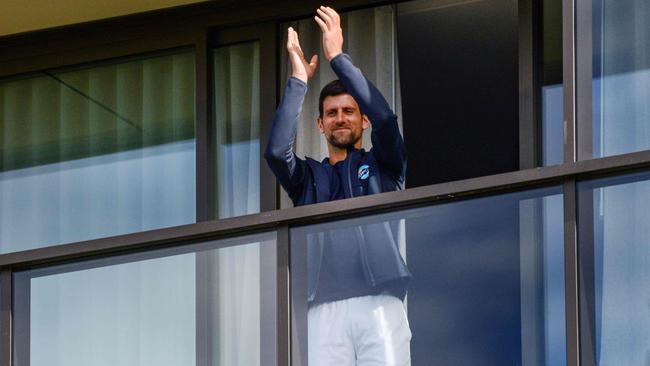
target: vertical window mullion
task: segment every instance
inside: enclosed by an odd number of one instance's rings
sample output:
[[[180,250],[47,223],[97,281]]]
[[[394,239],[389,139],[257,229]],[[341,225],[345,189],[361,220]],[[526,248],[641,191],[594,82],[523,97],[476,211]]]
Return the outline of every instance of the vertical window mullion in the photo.
[[[260,65],[260,116],[261,120],[260,133],[260,211],[262,212],[281,208],[278,201],[279,187],[273,174],[268,167],[263,155],[268,142],[268,137],[270,133],[271,124],[277,105],[278,92],[277,83],[277,75],[279,72],[279,68],[277,64],[278,54],[277,52],[278,48],[278,27],[274,22],[260,26]]]
[[[579,333],[579,310],[578,306],[579,302],[578,275],[578,253],[577,230],[577,208],[576,183],[574,179],[566,180],[563,187],[564,207],[564,236],[565,278],[566,334],[567,366],[580,366]]]
[[[195,47],[196,57],[196,88],[195,92],[196,100],[196,222],[206,221],[214,218],[214,157],[212,153],[212,130],[213,126],[212,109],[212,54],[209,42],[209,31],[206,27],[197,32]],[[196,300],[196,366],[205,366],[210,365],[213,358],[213,332],[211,320],[212,308],[213,304],[208,297],[209,290],[214,284],[206,283],[209,271],[209,253],[196,253],[196,279],[197,283]]]
[[[215,217],[214,196],[214,164],[212,133],[213,129],[212,102],[213,98],[212,85],[212,52],[209,42],[208,28],[204,28],[197,34],[196,41],[196,122],[196,222],[211,220]]]
[[[534,0],[519,0],[519,119],[519,169],[527,169],[534,168],[540,165],[541,138],[539,124],[539,112],[540,94],[539,71],[540,66],[539,59],[541,42],[538,42],[540,33],[539,21],[541,17],[541,2]]]
[[[11,322],[12,316],[12,269],[5,269],[0,272],[0,366],[11,366],[11,353],[12,341],[11,343],[12,326]]]
[[[575,112],[576,117],[575,127],[576,135],[575,142],[576,159],[580,160],[591,159],[593,155],[592,96],[593,84],[592,76],[593,74],[593,45],[592,22],[592,4],[593,0],[575,0],[575,12],[574,16],[575,22],[575,59],[576,63],[575,72],[576,97]]]
[[[576,185],[575,180],[567,180],[564,184],[564,234],[565,256],[565,299],[567,366],[580,366],[579,335],[578,282],[577,223],[576,192]],[[564,105],[564,116],[563,120],[564,132],[564,163],[576,162],[576,106],[575,73],[576,69],[575,56],[575,0],[562,0],[562,9],[563,75]]]
[[[577,218],[576,225],[577,229],[578,277],[578,299],[579,319],[578,317],[580,366],[595,366],[597,362],[596,356],[597,342],[598,335],[596,329],[597,325],[596,302],[596,274],[598,270],[596,263],[597,253],[595,247],[596,243],[594,217],[596,206],[593,190],[579,189],[576,185],[576,210]]]
[[[292,326],[291,319],[291,313],[290,274],[290,228],[286,225],[278,227],[277,236],[277,244],[276,248],[277,252],[276,291],[277,329],[277,354],[276,352],[277,360],[276,366],[291,366],[291,330]]]
[[[21,366],[30,364],[31,347],[30,345],[31,299],[31,277],[27,275],[12,276],[11,282],[11,295],[12,297],[10,306],[12,311],[11,328],[11,365]],[[4,277],[2,283],[3,287],[6,281]],[[13,311],[20,308],[19,312]]]
[[[564,163],[570,163],[576,161],[576,81],[575,16],[575,0],[563,0],[562,10],[563,18],[563,65],[564,111]]]

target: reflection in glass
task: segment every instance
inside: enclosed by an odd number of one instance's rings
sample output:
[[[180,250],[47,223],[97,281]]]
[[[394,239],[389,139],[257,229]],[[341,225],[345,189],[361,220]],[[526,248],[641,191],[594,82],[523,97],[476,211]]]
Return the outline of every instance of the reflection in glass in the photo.
[[[581,337],[589,343],[583,345],[583,359],[594,360],[595,365],[646,365],[650,360],[650,259],[650,172],[635,174],[580,183],[579,188],[579,225],[581,276],[581,293],[586,305],[581,308],[581,322],[588,325],[589,333]]]
[[[190,223],[195,221],[194,53],[180,53],[69,71],[54,72],[46,71],[34,76],[0,82],[0,237],[0,253],[9,252]]]
[[[20,272],[15,275],[15,365],[47,366],[180,365],[214,365],[259,366],[264,337],[275,333],[275,232],[228,240],[195,245]],[[229,257],[244,253],[255,259],[242,265],[230,262]],[[233,287],[228,284],[243,278],[245,286]],[[260,262],[260,250],[267,253]],[[264,316],[261,305],[264,300]]]
[[[320,248],[318,239],[351,231],[364,233],[336,241],[347,242],[351,247],[364,245],[370,250],[377,249],[378,240],[369,240],[366,234],[371,231],[389,233],[413,275],[406,299],[408,316],[412,333],[411,354],[413,365],[551,365],[566,365],[565,331],[563,211],[562,195],[558,187],[437,205],[428,207],[292,229],[292,297],[300,349],[303,358],[309,340],[304,337],[309,326],[306,315],[310,308],[308,300],[309,276],[313,271],[308,260],[317,251],[326,251],[327,239]]]
[[[581,139],[582,159],[602,157],[650,149],[650,109],[647,102],[650,98],[650,3],[646,0],[619,0],[615,1],[593,0],[582,6],[582,11],[591,11],[593,56],[592,65],[592,113],[591,121],[579,121],[584,124],[591,122],[592,138]]]
[[[260,212],[260,206],[260,75],[259,41],[218,48],[214,51],[215,129],[215,145],[217,189],[215,196],[216,200],[217,218],[223,218]]]
[[[542,121],[543,125],[542,129],[543,133],[543,166],[557,165],[564,163],[563,148],[563,94],[564,90],[562,84],[557,85],[542,86]]]

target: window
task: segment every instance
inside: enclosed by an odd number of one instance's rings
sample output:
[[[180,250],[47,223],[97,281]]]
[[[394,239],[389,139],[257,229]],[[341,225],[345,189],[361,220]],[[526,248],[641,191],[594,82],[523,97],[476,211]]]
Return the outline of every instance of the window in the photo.
[[[408,161],[407,187],[415,187],[518,170],[520,157],[518,106],[518,23],[517,2],[508,0],[462,1],[417,0],[397,4],[397,36],[404,122],[404,137],[409,154]]]
[[[318,305],[323,292],[335,292],[327,282],[340,274],[333,272],[328,274],[328,253],[341,252],[343,246],[366,251],[367,264],[374,261],[371,251],[386,250],[378,247],[388,240],[400,252],[413,276],[408,290],[406,303],[412,333],[411,354],[413,365],[445,364],[462,365],[492,364],[549,365],[564,365],[566,361],[565,334],[563,209],[561,189],[549,188],[431,206],[422,208],[295,228],[291,230],[292,256],[292,294],[301,356],[306,358],[308,338],[306,331],[309,326],[306,313]],[[339,283],[349,283],[353,281],[339,278]],[[383,261],[380,266],[388,266],[389,261]]]
[[[583,23],[590,25],[578,30],[578,36],[584,39],[583,47],[584,53],[579,56],[579,73],[581,69],[586,82],[583,87],[588,90],[578,91],[578,96],[584,100],[584,104],[579,105],[579,122],[583,135],[579,137],[579,159],[590,159],[650,149],[650,112],[646,103],[650,95],[650,53],[648,49],[650,38],[650,3],[642,0],[607,1],[601,0],[579,2],[579,15],[588,20]]]
[[[583,325],[582,358],[595,365],[640,364],[647,362],[650,356],[650,331],[647,325],[650,320],[650,293],[647,286],[650,264],[650,172],[627,175],[582,182],[579,186],[579,229],[582,294],[586,300],[581,309],[581,318]]]
[[[37,75],[0,82],[0,125],[2,130],[0,168],[0,249],[2,253],[111,236],[195,222],[195,156],[194,53],[182,52],[72,70],[44,71]]]
[[[371,248],[386,239],[414,274],[404,302],[410,323],[412,364],[495,364],[591,366],[646,363],[650,360],[647,280],[650,148],[648,136],[648,22],[650,11],[647,1],[417,0],[384,3],[352,1],[342,10],[346,52],[383,93],[398,115],[409,154],[407,190],[295,208],[282,200],[274,177],[261,157],[278,99],[287,80],[286,26],[297,28],[306,54],[320,53],[321,38],[308,3],[242,1],[231,7],[216,1],[26,34],[0,37],[0,364],[27,365],[287,365],[308,359],[310,247],[314,244],[365,244]],[[325,142],[315,128],[318,92],[334,75],[323,56],[303,108],[296,153],[322,159],[326,153]]]
[[[260,211],[260,59],[259,42],[248,42],[214,49],[214,82],[215,100],[214,107],[215,129],[214,129],[217,188],[215,196],[216,200],[217,217],[221,218],[256,213]]]
[[[14,337],[15,365],[49,366],[66,365],[226,365],[241,366],[260,365],[261,353],[274,353],[275,315],[273,302],[275,290],[275,233],[266,233],[167,249],[16,272],[14,282],[16,293],[13,307],[16,333]],[[262,310],[262,299],[266,300]]]

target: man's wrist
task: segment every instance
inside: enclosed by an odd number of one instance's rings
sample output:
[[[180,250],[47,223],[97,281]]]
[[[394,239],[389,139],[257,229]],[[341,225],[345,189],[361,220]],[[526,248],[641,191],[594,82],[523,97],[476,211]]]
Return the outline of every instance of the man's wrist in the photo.
[[[330,63],[334,62],[336,59],[345,54],[343,53],[345,52],[340,52],[336,54],[330,59],[329,60]]]
[[[291,75],[291,78],[290,76],[289,80],[293,80],[292,79],[300,84],[304,85],[305,87],[307,86],[307,82],[300,78],[295,76],[296,75]]]
[[[291,76],[301,81],[307,85],[308,79],[307,75],[297,73],[293,73]]]
[[[333,53],[332,52],[329,56],[328,54],[328,61],[330,61],[330,62],[338,56],[344,52],[341,51],[337,51]]]

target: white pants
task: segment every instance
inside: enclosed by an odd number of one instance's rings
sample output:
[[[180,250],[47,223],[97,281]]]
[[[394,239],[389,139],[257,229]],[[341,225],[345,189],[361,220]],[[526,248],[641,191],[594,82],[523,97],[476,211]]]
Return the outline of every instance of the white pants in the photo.
[[[320,304],[308,309],[308,366],[410,366],[410,346],[411,334],[403,303],[397,297],[386,295],[379,295],[352,298],[344,300]]]

